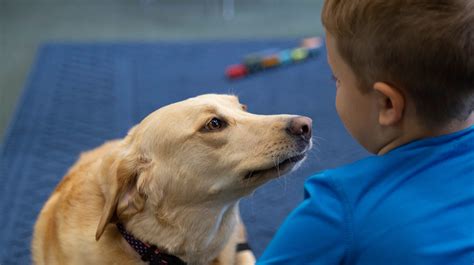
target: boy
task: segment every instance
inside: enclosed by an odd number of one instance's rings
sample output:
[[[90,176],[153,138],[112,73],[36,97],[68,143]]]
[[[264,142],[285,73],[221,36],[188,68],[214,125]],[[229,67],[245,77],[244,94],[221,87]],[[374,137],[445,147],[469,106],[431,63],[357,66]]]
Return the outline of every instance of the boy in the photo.
[[[337,169],[325,171],[310,178],[305,185],[305,199],[286,220],[257,264],[373,264],[377,265],[434,264],[474,264],[474,0],[326,0],[322,16],[327,35],[328,60],[336,79],[336,109],[347,129],[364,148],[377,155]]]

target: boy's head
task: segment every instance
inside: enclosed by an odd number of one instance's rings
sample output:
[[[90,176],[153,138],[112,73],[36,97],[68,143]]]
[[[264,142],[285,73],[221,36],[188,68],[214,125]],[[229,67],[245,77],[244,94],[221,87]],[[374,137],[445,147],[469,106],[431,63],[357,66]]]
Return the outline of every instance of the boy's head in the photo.
[[[329,60],[338,81],[336,104],[339,114],[351,133],[370,151],[378,152],[388,138],[395,137],[396,133],[385,128],[396,125],[406,117],[412,115],[419,125],[427,130],[435,130],[456,122],[462,122],[472,117],[474,106],[474,0],[326,0],[322,14],[322,20],[327,32],[328,54]],[[382,135],[367,135],[368,130],[375,129],[375,121]],[[408,129],[405,123],[405,129],[398,126],[399,134]],[[381,117],[380,106],[385,111]],[[372,137],[385,139],[368,139]]]

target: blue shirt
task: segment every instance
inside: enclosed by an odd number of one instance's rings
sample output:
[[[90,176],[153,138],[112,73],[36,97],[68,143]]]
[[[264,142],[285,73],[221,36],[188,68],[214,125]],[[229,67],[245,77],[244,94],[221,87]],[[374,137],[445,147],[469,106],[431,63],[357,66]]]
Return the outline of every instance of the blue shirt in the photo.
[[[325,171],[309,178],[305,184],[305,199],[287,218],[260,259],[256,264],[295,264],[299,265],[312,264],[328,264],[421,265],[474,264],[474,126],[467,129],[448,135],[416,141],[397,148],[384,155],[371,157],[337,169]]]

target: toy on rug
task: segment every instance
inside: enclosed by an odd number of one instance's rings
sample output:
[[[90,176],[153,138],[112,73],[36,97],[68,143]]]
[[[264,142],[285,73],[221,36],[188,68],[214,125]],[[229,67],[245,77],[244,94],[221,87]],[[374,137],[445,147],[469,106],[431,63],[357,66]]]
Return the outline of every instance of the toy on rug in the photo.
[[[225,72],[226,76],[230,79],[235,79],[239,78],[268,69],[303,61],[316,56],[323,44],[322,38],[318,37],[309,38],[303,39],[299,47],[291,48],[293,49],[273,50],[268,50],[252,54],[245,56],[242,63],[228,66]]]

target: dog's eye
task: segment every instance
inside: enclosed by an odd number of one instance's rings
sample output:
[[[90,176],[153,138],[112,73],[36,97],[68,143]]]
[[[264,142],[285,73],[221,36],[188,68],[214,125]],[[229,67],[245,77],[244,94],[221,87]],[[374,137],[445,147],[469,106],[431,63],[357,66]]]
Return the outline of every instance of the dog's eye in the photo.
[[[217,118],[213,118],[212,120],[207,123],[205,128],[210,131],[217,130],[218,130],[224,127],[225,126],[225,122]]]

